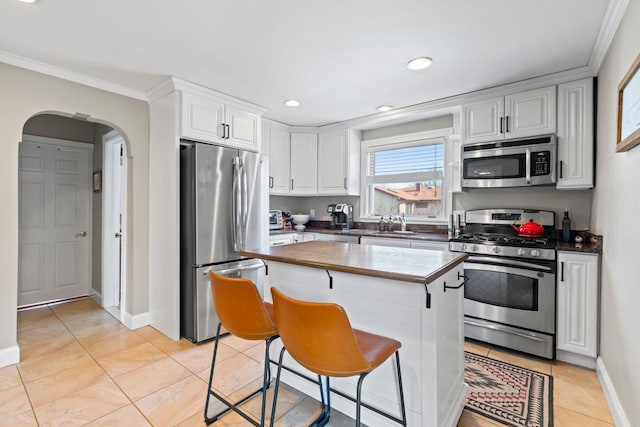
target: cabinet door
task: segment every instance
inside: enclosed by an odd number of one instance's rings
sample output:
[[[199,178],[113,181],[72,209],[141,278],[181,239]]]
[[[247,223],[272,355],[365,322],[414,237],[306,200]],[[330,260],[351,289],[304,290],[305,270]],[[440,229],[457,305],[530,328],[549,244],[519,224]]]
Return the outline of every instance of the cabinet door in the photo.
[[[346,131],[328,133],[319,135],[318,150],[318,193],[322,195],[331,194],[347,194],[348,154],[348,135]]]
[[[290,133],[278,128],[269,128],[268,132],[270,145],[269,158],[270,194],[275,195],[288,195],[290,192],[290,166],[291,162],[290,151]]]
[[[320,134],[318,145],[318,194],[323,195],[359,195],[360,171],[360,139],[354,131],[348,129],[340,131]]]
[[[531,90],[505,96],[505,119],[504,125],[506,139],[516,138],[547,134],[556,132],[556,86],[542,88]]]
[[[411,248],[418,249],[425,249],[432,250],[447,251],[449,250],[449,246],[448,242],[424,241],[411,240]]]
[[[593,80],[590,78],[558,85],[558,174],[557,189],[585,189],[592,188],[594,184],[594,147],[593,124]]]
[[[569,252],[558,252],[557,329],[557,349],[595,358],[597,354],[598,295],[598,255]]]
[[[258,115],[244,111],[233,106],[226,105],[225,123],[228,131],[227,138],[227,143],[238,148],[254,151],[258,151],[258,146],[259,140],[258,136],[260,132],[260,118]]]
[[[313,134],[291,133],[291,194],[298,195],[317,195],[317,135]]]
[[[392,247],[411,248],[411,240],[407,239],[387,238],[383,237],[360,237],[360,244],[367,245],[388,246]]]
[[[504,97],[501,96],[468,104],[463,106],[464,130],[464,144],[471,143],[492,141],[504,139],[504,129],[501,125],[501,120],[504,114]]]
[[[186,92],[182,92],[181,136],[193,140],[207,142],[225,142],[222,138],[222,127],[224,116],[224,103],[216,101],[210,98]]]

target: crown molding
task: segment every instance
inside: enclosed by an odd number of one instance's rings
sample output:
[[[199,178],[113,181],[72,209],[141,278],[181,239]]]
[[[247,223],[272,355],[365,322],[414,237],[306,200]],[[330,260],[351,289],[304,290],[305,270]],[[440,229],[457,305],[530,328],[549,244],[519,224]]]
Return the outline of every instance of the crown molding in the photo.
[[[589,59],[589,67],[593,70],[594,74],[598,73],[606,54],[625,13],[630,0],[611,0],[607,9]]]
[[[0,51],[0,62],[40,73],[76,83],[113,93],[132,98],[147,102],[148,98],[145,92],[134,89],[80,73],[27,58],[9,53],[5,51]]]

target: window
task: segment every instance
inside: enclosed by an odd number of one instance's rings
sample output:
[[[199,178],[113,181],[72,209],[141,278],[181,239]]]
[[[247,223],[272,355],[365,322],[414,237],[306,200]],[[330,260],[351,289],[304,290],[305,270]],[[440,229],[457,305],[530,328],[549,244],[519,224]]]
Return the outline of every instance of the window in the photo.
[[[447,214],[445,167],[445,138],[436,138],[397,142],[380,140],[364,142],[363,147],[364,166],[363,171],[363,199],[361,205],[365,207],[362,213],[364,218],[375,219],[383,216],[404,214],[407,218],[414,221],[437,222],[445,221]]]

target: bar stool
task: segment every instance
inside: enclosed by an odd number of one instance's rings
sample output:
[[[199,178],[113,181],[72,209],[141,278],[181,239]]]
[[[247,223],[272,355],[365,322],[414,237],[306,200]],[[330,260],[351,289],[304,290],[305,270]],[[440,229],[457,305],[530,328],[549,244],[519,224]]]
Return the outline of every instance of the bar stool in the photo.
[[[230,410],[235,411],[249,422],[255,426],[264,426],[266,399],[266,392],[271,380],[269,352],[270,344],[279,336],[273,320],[273,306],[263,301],[254,283],[248,279],[227,278],[219,275],[209,270],[212,294],[215,309],[219,318],[210,373],[207,397],[204,413],[207,426],[214,422],[222,415]],[[232,335],[248,340],[265,340],[266,346],[264,364],[264,375],[262,388],[257,390],[235,403],[230,402],[213,390],[212,384],[220,334],[221,326],[225,327]],[[256,422],[247,414],[239,408],[239,406],[262,391],[262,407],[260,423]],[[228,407],[210,418],[207,415],[210,399],[212,395]]]
[[[286,349],[295,360],[310,371],[318,375],[321,395],[321,413],[309,426],[324,426],[330,419],[330,386],[329,377],[345,377],[359,375],[356,398],[356,426],[360,426],[361,388],[365,377],[395,353],[398,386],[402,419],[392,418],[403,426],[407,425],[400,367],[399,350],[401,343],[396,340],[358,330],[352,328],[346,313],[339,304],[300,301],[286,296],[273,287],[271,290],[273,301],[275,322],[281,339],[285,347],[280,352],[271,419],[273,427],[284,350]],[[322,383],[322,376],[326,377],[324,391]]]

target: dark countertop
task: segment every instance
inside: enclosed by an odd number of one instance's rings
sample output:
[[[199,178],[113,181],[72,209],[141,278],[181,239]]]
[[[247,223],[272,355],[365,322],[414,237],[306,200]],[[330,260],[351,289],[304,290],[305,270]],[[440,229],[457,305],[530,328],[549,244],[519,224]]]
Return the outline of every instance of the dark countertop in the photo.
[[[443,251],[399,248],[382,246],[352,244],[338,242],[310,241],[297,244],[242,251],[238,253],[243,256],[310,267],[395,280],[425,284],[430,283],[455,267],[466,259],[469,255],[462,253]]]
[[[556,242],[556,250],[561,251],[565,251],[587,253],[602,254],[602,248],[601,244],[597,243],[585,242],[581,243],[569,242]]]
[[[381,232],[377,230],[363,229],[352,229],[345,231],[336,229],[318,228],[306,228],[302,231],[296,230],[271,230],[270,235],[297,233],[315,233],[343,235],[362,237],[362,236],[373,237],[393,238],[419,240],[429,241],[448,242],[448,235],[444,233],[414,232],[413,231],[405,232]]]

